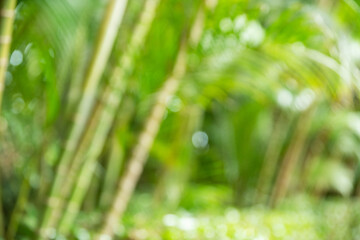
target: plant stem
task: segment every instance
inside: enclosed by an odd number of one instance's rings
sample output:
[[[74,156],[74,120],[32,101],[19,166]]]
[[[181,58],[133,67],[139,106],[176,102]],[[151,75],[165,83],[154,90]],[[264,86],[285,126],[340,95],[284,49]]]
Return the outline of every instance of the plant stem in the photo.
[[[30,187],[29,180],[25,178],[20,189],[19,196],[16,203],[15,207],[12,213],[6,235],[6,239],[9,240],[15,239],[14,238],[17,230],[26,204],[27,203],[30,190]]]
[[[167,79],[161,89],[159,90],[156,102],[152,109],[143,129],[139,136],[138,141],[134,148],[126,169],[120,181],[116,195],[111,208],[106,218],[100,231],[95,237],[96,240],[100,240],[104,238],[112,239],[118,222],[126,208],[134,190],[142,171],[148,155],[161,124],[166,108],[166,102],[177,90],[181,79],[184,75],[186,71],[187,51],[189,40],[195,38],[192,34],[202,35],[197,32],[200,26],[202,32],[204,18],[205,16],[203,7],[200,7],[190,32],[189,39],[184,39],[181,44],[180,47],[171,76]],[[200,40],[198,36],[196,40]]]
[[[16,0],[5,0],[1,2],[0,17],[0,110],[1,112],[2,101],[2,97],[4,89],[5,81],[5,77],[7,68],[11,42],[12,36],[14,18],[15,14]]]
[[[323,130],[318,133],[314,140],[309,146],[309,150],[304,160],[304,162],[299,179],[299,185],[298,187],[299,191],[306,191],[308,180],[311,170],[312,167],[316,165],[320,158],[319,158],[323,152],[325,147],[325,144],[328,140],[328,130]]]
[[[0,114],[1,112],[2,100],[5,83],[6,70],[7,70],[12,35],[14,18],[15,14],[16,0],[5,0],[0,3],[1,4],[0,9]],[[2,192],[0,188],[0,237],[4,237],[4,220],[3,211],[2,196]],[[0,186],[2,189],[1,182],[1,174],[0,177]]]
[[[310,106],[310,109],[306,110],[300,117],[297,124],[294,135],[290,144],[286,152],[283,160],[280,167],[279,173],[278,173],[274,188],[272,195],[270,199],[270,206],[273,207],[277,205],[286,195],[288,191],[293,171],[302,153],[305,144],[309,129],[311,125],[312,117],[315,110],[315,106]]]
[[[111,202],[112,196],[113,198],[113,193],[116,188],[116,183],[118,180],[123,163],[124,157],[124,151],[123,147],[118,140],[116,136],[113,136],[110,143],[110,151],[109,156],[107,159],[107,163],[106,172],[104,178],[104,183],[102,189],[103,189],[100,196],[99,204],[101,209],[105,209]]]
[[[124,164],[125,150],[124,142],[119,139],[127,129],[129,125],[128,125],[134,113],[135,107],[132,98],[124,98],[123,105],[120,110],[119,119],[120,120],[116,121],[117,125],[115,129],[115,134],[112,134],[112,139],[111,139],[109,155],[107,162],[106,172],[104,178],[104,183],[102,189],[103,189],[100,195],[100,199],[99,203],[100,209],[106,209],[111,203],[114,193],[116,189],[116,185],[119,179],[120,175],[122,169]]]
[[[57,218],[53,211],[57,211],[59,202],[57,198],[61,198],[59,190],[67,176],[67,172],[70,166],[71,160],[78,146],[80,140],[89,118],[96,98],[96,94],[101,77],[108,59],[124,14],[127,3],[127,0],[110,0],[103,18],[95,48],[85,79],[85,88],[77,110],[74,123],[67,141],[64,153],[59,162],[58,168],[52,188],[50,196],[48,200],[48,207],[46,210],[40,229],[40,235],[46,238],[48,229],[54,226]]]
[[[257,185],[257,191],[256,196],[255,203],[265,203],[268,196],[273,179],[276,171],[276,167],[278,164],[279,157],[281,153],[282,146],[283,146],[287,131],[288,127],[285,120],[284,113],[278,112],[279,115],[275,121],[273,132],[271,134],[265,155],[262,168],[260,172],[259,179]]]
[[[100,105],[95,112],[94,116],[84,137],[84,141],[78,149],[88,151],[85,156],[79,155],[74,160],[63,188],[62,196],[67,196],[71,193],[72,187],[76,184],[68,205],[59,227],[59,231],[66,235],[70,228],[77,214],[90,183],[90,179],[96,166],[96,162],[104,146],[110,129],[116,116],[117,111],[121,102],[124,91],[126,87],[126,78],[133,67],[133,63],[146,38],[155,15],[159,0],[147,0],[139,21],[135,29],[126,52],[125,52],[120,61],[119,66],[115,68],[110,77],[109,84],[106,88]],[[62,207],[56,211],[62,213]],[[64,200],[61,200],[61,205],[64,205]]]

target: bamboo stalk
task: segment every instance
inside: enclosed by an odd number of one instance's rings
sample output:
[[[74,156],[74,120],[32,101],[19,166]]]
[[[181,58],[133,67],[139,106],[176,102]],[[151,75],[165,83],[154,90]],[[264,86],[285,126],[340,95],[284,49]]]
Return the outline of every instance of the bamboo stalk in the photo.
[[[288,126],[286,124],[284,115],[280,111],[279,115],[275,121],[276,121],[273,131],[269,140],[269,143],[265,154],[262,168],[260,172],[259,179],[257,184],[257,188],[255,203],[265,203],[268,196],[275,173],[281,151],[286,135]]]
[[[7,68],[11,42],[12,36],[14,18],[15,14],[16,0],[5,0],[1,2],[0,15],[0,112],[1,114],[2,99],[5,83],[5,77]],[[0,188],[0,237],[4,237],[4,220],[3,211],[2,196],[2,192]],[[2,177],[0,174],[0,178]],[[1,185],[1,178],[0,183]]]
[[[59,164],[48,202],[48,207],[46,210],[40,229],[40,235],[46,237],[48,228],[54,227],[53,210],[57,209],[59,193],[62,183],[66,177],[71,160],[76,150],[93,107],[96,97],[96,92],[103,72],[108,59],[124,14],[127,3],[127,0],[109,0],[102,22],[92,58],[85,78],[85,88],[77,110],[74,123],[67,141],[64,153],[59,162]]]
[[[315,106],[311,106],[306,112],[302,114],[298,120],[297,126],[295,130],[295,133],[282,162],[277,177],[272,195],[270,199],[270,206],[273,207],[277,205],[286,195],[288,191],[293,171],[301,155],[301,152],[306,142],[306,138],[311,124],[313,114],[315,110]]]
[[[171,76],[167,79],[161,89],[159,90],[156,102],[152,109],[143,129],[134,148],[131,156],[128,162],[127,168],[120,181],[116,195],[111,208],[105,220],[101,229],[95,237],[96,240],[107,239],[112,239],[118,222],[126,208],[134,190],[142,171],[148,155],[161,124],[166,108],[166,102],[177,90],[181,79],[184,75],[186,71],[187,51],[189,40],[194,39],[200,40],[199,36],[195,38],[193,34],[202,35],[197,32],[202,31],[205,16],[203,7],[200,7],[192,27],[191,27],[189,39],[183,40],[180,47]]]
[[[328,134],[327,130],[321,130],[317,135],[315,139],[311,145],[309,146],[309,150],[306,157],[305,156],[304,162],[299,179],[300,179],[299,186],[298,184],[298,189],[301,191],[306,191],[306,188],[308,181],[307,181],[310,174],[311,169],[319,160],[319,155],[320,157],[323,152],[325,147],[325,144],[328,140]]]
[[[122,143],[119,139],[117,135],[121,136],[123,132],[127,130],[129,122],[134,113],[135,107],[132,98],[124,98],[123,105],[119,112],[119,120],[115,120],[117,125],[116,127],[115,134],[114,133],[111,140],[110,153],[108,159],[106,172],[104,178],[104,183],[102,189],[103,189],[100,195],[100,199],[99,203],[100,209],[106,209],[110,204],[117,186],[116,185],[120,176],[120,174],[124,164],[124,160],[125,148]]]
[[[105,225],[96,239],[101,239],[102,234],[112,236],[114,232],[117,221],[123,213],[135,187],[135,185],[141,173],[149,151],[160,126],[166,107],[166,100],[174,93],[177,88],[179,83],[178,79],[177,79],[172,76],[167,79],[164,85],[161,89],[156,103],[151,112],[150,116],[146,122],[144,129],[140,135],[139,140],[134,149],[132,157],[129,159],[127,169],[121,180],[114,203],[108,217],[105,219]],[[183,44],[179,52],[177,64],[183,64],[184,64],[185,48]],[[178,68],[183,68],[178,65]]]
[[[14,18],[15,14],[16,0],[5,0],[1,2],[0,19],[0,110],[1,112],[2,101],[2,97],[4,89],[5,81],[5,77],[8,64],[8,60],[10,49],[12,37],[13,26]]]
[[[63,210],[65,203],[65,199],[70,193],[76,183],[74,192],[71,197],[66,211],[59,226],[59,231],[66,235],[79,210],[84,196],[90,184],[90,179],[96,164],[96,161],[100,154],[106,141],[107,136],[115,118],[117,110],[120,104],[126,85],[125,79],[132,68],[134,60],[142,46],[155,16],[156,9],[159,4],[160,0],[148,0],[145,4],[144,10],[136,27],[127,49],[120,61],[119,66],[115,68],[110,77],[109,84],[104,91],[103,98],[92,119],[90,125],[80,146],[78,151],[84,153],[88,151],[86,154],[77,154],[70,169],[67,173],[67,179],[63,184],[61,191],[62,198],[58,198],[59,203],[57,210],[54,211],[54,217],[58,220]]]
[[[74,47],[73,49],[76,49],[76,51],[73,55],[73,60],[71,64],[72,66],[72,72],[70,76],[69,90],[66,94],[65,101],[65,107],[64,111],[65,119],[72,116],[72,115],[76,110],[76,104],[80,101],[82,89],[84,78],[84,74],[86,74],[86,58],[87,54],[86,37],[87,30],[84,25],[80,25],[76,32]]]
[[[107,159],[107,163],[106,172],[104,178],[104,183],[102,189],[103,189],[100,196],[99,205],[101,209],[105,209],[111,202],[114,190],[116,189],[116,184],[118,180],[123,164],[124,156],[124,148],[120,144],[116,136],[113,136],[111,140],[109,157]]]
[[[39,157],[42,153],[42,148],[33,158],[29,160],[27,168],[24,173],[23,179],[21,185],[17,198],[15,205],[11,213],[8,223],[6,231],[6,239],[9,240],[17,239],[16,236],[17,231],[22,220],[25,208],[30,200],[29,200],[31,188],[30,181],[31,175],[37,172],[38,168],[39,161]],[[43,144],[46,142],[44,140]]]
[[[20,223],[25,206],[28,200],[28,198],[30,190],[30,185],[28,179],[25,179],[22,184],[16,204],[11,216],[7,230],[6,234],[6,238],[7,240],[11,240],[15,238],[16,232]]]

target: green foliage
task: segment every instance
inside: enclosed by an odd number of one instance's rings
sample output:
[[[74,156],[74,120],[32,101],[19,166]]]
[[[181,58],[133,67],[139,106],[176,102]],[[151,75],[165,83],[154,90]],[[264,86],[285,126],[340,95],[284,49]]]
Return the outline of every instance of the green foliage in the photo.
[[[238,209],[224,205],[216,205],[201,210],[189,211],[181,208],[175,212],[168,212],[163,208],[149,210],[150,205],[142,204],[152,197],[148,195],[140,195],[134,197],[134,201],[130,208],[125,223],[124,221],[125,228],[120,228],[120,235],[124,237],[140,239],[227,239],[286,239],[290,238],[295,239],[356,239],[360,227],[357,221],[359,215],[358,204],[351,203],[346,201],[330,200],[323,201],[319,203],[315,200],[300,196],[290,199],[275,210],[269,210],[259,206],[243,209]],[[198,195],[195,195],[193,201],[198,201]],[[203,193],[202,187],[198,186],[198,190]],[[214,192],[219,191],[214,188]]]
[[[359,81],[360,53],[360,3],[356,0],[335,1],[209,0],[204,5],[217,2],[216,8],[204,7],[202,1],[162,0],[156,10],[154,21],[149,23],[149,33],[129,46],[147,1],[129,1],[125,16],[100,81],[91,97],[95,102],[84,122],[79,139],[73,144],[74,154],[65,172],[64,183],[71,183],[70,171],[77,158],[80,163],[66,196],[56,191],[66,206],[56,209],[62,217],[75,204],[80,208],[69,233],[62,236],[56,226],[49,231],[57,239],[92,239],[105,221],[122,178],[127,172],[133,149],[143,134],[143,127],[157,103],[157,95],[172,72],[182,43],[187,41],[198,11],[205,9],[199,44],[186,44],[185,59],[186,73],[181,78],[179,88],[165,101],[166,113],[155,119],[160,128],[149,141],[154,142],[145,153],[149,160],[139,180],[135,196],[123,218],[119,219],[117,237],[128,239],[331,239],[357,239],[359,228],[357,207],[360,190],[360,149]],[[78,106],[85,98],[86,75],[91,69],[92,57],[102,32],[99,24],[106,18],[106,1],[33,0],[17,3],[9,65],[6,74],[0,123],[0,166],[5,229],[12,229],[17,239],[37,239],[45,211],[53,210],[49,200],[52,185],[64,155],[68,150],[67,141],[73,128],[77,127],[74,119],[80,114]],[[285,193],[274,210],[268,207],[277,190]],[[107,91],[119,83],[120,88],[112,95]],[[286,172],[291,178],[282,180],[281,172]],[[106,127],[101,119],[107,119]],[[80,180],[79,176],[91,176]]]

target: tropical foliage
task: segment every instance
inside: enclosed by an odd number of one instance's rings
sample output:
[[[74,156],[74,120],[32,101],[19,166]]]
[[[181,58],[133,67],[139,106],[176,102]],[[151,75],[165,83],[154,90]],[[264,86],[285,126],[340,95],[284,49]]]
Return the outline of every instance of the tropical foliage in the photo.
[[[6,239],[290,239],[357,239],[360,234],[359,210],[360,178],[360,151],[357,146],[360,142],[359,88],[360,80],[360,2],[356,0],[291,0],[287,1],[249,0],[138,0],[77,1],[61,0],[3,0],[1,4],[0,43],[0,146],[1,186],[0,237]]]

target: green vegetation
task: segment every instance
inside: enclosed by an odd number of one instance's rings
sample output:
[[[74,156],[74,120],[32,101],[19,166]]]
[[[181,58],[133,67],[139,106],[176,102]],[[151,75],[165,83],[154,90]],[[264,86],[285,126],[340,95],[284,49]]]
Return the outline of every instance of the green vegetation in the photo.
[[[0,6],[0,181],[0,239],[97,239],[225,239],[359,239],[360,235],[360,100],[359,95],[360,73],[360,2],[356,0],[182,0],[94,0],[90,1],[50,0],[3,0]]]

